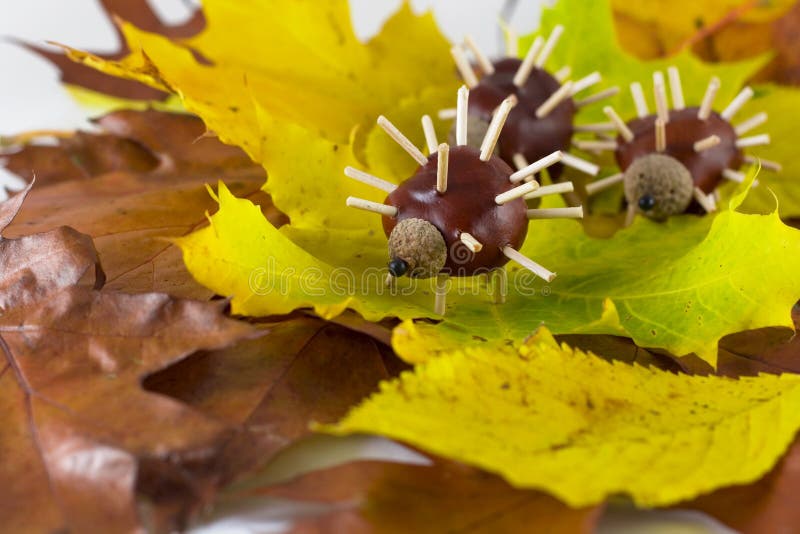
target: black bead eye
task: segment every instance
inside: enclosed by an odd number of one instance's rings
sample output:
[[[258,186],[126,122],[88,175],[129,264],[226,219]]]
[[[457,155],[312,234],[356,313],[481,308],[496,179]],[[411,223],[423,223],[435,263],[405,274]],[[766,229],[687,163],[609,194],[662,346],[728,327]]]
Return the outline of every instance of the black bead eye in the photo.
[[[407,262],[399,258],[392,258],[388,263],[388,268],[391,275],[395,277],[399,277],[404,275],[408,270],[409,266]]]
[[[644,211],[648,211],[654,208],[656,203],[655,199],[652,195],[646,194],[639,198],[638,203],[639,208]]]

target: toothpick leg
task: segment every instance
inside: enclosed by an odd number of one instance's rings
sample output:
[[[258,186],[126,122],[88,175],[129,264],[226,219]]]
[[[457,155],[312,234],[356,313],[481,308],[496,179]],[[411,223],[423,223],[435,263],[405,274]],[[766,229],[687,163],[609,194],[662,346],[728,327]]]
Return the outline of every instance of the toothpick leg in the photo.
[[[507,272],[504,268],[500,267],[501,268],[494,269],[490,272],[491,286],[491,293],[495,304],[504,304],[506,301],[508,277]]]
[[[436,276],[435,285],[435,297],[434,312],[438,315],[445,315],[446,309],[446,299],[448,288],[449,276],[445,274],[440,274]]]

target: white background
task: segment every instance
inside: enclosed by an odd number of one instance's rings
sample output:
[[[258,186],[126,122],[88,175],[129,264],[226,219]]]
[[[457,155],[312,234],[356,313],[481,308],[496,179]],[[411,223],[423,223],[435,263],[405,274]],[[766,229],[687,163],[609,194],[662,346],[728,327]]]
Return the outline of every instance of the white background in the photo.
[[[60,85],[56,69],[37,56],[3,39],[0,43],[0,135],[14,134],[29,130],[89,128],[86,118],[96,112],[79,108]],[[117,49],[116,36],[110,23],[101,12],[97,0],[0,0],[0,35],[39,44],[49,40],[97,52],[110,52]],[[381,458],[399,461],[421,461],[419,456],[396,444],[378,438],[352,438],[341,440],[320,438],[281,457],[273,468],[275,478],[283,478],[301,470],[329,465],[355,458]],[[468,33],[474,36],[482,48],[492,56],[501,51],[497,21],[505,0],[411,0],[416,12],[432,9],[444,33],[452,40],[460,40]],[[603,533],[675,533],[726,532],[708,520],[692,513],[673,512],[646,513],[617,508],[604,519],[601,529]],[[196,529],[196,533],[263,532],[279,532],[286,527],[286,516],[297,511],[282,505],[260,503],[248,510],[219,510],[216,518],[210,518],[207,526]],[[377,32],[385,18],[399,6],[401,0],[351,0],[355,29],[359,38],[366,39]],[[540,0],[520,0],[510,25],[519,33],[529,32],[538,26]],[[150,0],[151,4],[166,21],[179,23],[188,17],[196,0]],[[15,189],[24,184],[3,171],[0,165],[0,201],[4,196],[3,185]]]
[[[44,60],[4,40],[0,44],[0,116],[0,136],[36,129],[63,129],[88,126],[84,121],[86,112],[77,107],[59,84],[57,71]],[[109,53],[117,49],[116,36],[109,21],[102,15],[97,0],[0,0],[0,35],[39,44],[53,40],[76,48]],[[415,0],[411,3],[417,12],[432,8],[440,25],[448,37],[460,40],[466,32],[473,35],[488,53],[498,53],[498,27],[496,22],[505,0]],[[357,36],[365,39],[377,32],[385,18],[400,6],[400,0],[351,0]],[[194,0],[150,0],[149,2],[165,20],[176,23],[188,18]],[[531,32],[538,24],[540,0],[521,0],[513,21],[514,28],[521,32]]]

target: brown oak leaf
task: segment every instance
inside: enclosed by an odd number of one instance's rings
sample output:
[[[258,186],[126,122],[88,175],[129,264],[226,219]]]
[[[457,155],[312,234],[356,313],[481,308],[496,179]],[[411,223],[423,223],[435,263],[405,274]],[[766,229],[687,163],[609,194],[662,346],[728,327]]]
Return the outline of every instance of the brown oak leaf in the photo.
[[[133,292],[160,291],[183,297],[208,298],[212,293],[196,283],[185,269],[179,250],[165,239],[184,235],[207,223],[203,213],[215,210],[215,203],[205,187],[223,178],[235,194],[246,197],[263,206],[264,212],[274,224],[281,225],[287,219],[273,207],[268,196],[260,191],[266,176],[263,169],[255,164],[238,148],[224,145],[215,138],[203,137],[205,126],[194,116],[153,111],[117,111],[96,120],[108,134],[81,134],[65,139],[56,147],[27,146],[7,157],[6,167],[26,178],[36,175],[37,184],[7,234],[11,236],[41,232],[66,224],[93,237],[108,275],[108,288]]]
[[[161,294],[128,295],[95,290],[103,281],[92,239],[65,226],[45,233],[0,241],[0,403],[3,423],[0,427],[0,447],[4,460],[0,465],[0,523],[8,532],[129,532],[141,530],[144,517],[139,500],[156,510],[166,507],[172,510],[168,524],[152,525],[158,530],[182,527],[195,506],[209,498],[214,477],[204,476],[230,434],[229,427],[174,400],[142,390],[141,380],[201,349],[219,349],[255,334],[251,325],[226,318],[222,304],[180,300]],[[5,204],[0,212],[3,225],[11,219]],[[8,202],[18,208],[24,193]]]
[[[276,486],[258,489],[258,478],[246,482],[249,488],[244,494],[305,501],[328,505],[320,515],[299,519],[290,531],[299,534],[346,532],[351,533],[420,533],[466,532],[485,533],[546,532],[554,534],[575,534],[592,532],[603,507],[572,509],[542,492],[515,489],[499,477],[473,468],[442,460],[438,460],[429,466],[370,461],[354,462],[310,473]]]
[[[800,509],[797,505],[797,496],[800,491],[800,441],[796,441],[773,471],[753,484],[722,489],[679,506],[683,508],[690,508],[702,511],[714,517],[742,534],[759,534],[769,532],[788,534],[800,532]]]
[[[260,325],[269,332],[263,337],[239,343],[232,348],[198,354],[149,377],[143,384],[148,390],[171,396],[203,413],[228,423],[242,425],[241,429],[224,447],[218,459],[220,475],[226,482],[262,465],[287,446],[311,433],[309,425],[312,421],[332,423],[344,416],[350,408],[378,389],[379,382],[394,376],[405,368],[391,352],[370,337],[331,323],[308,317],[299,317],[276,323]]]
[[[800,307],[795,307],[792,313],[796,331],[792,333],[782,328],[765,328],[741,332],[729,335],[720,340],[717,370],[713,368],[694,354],[678,357],[659,349],[647,349],[636,346],[629,338],[601,335],[567,335],[557,336],[558,340],[580,349],[592,352],[606,359],[651,366],[670,371],[706,375],[713,374],[735,378],[745,376],[754,376],[760,373],[800,373],[800,336],[796,335],[800,328]]]

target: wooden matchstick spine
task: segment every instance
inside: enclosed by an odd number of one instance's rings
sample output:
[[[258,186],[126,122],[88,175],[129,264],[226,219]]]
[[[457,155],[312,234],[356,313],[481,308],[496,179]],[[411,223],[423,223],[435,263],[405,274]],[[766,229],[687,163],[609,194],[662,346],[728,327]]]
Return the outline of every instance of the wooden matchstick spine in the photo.
[[[720,86],[720,81],[718,77],[713,77],[710,81],[698,111],[698,118],[705,121],[711,114],[713,103]]]
[[[601,191],[609,188],[624,181],[624,173],[618,173],[607,177],[588,184],[585,187],[587,195],[591,196]]]
[[[346,206],[362,210],[376,213],[390,217],[396,217],[398,210],[396,207],[374,202],[351,196],[346,199]]]
[[[602,78],[599,72],[596,71],[574,82],[571,92],[570,96],[573,96],[578,93],[600,82]]]
[[[456,121],[456,139],[458,147],[467,145],[468,123],[468,111],[469,91],[467,87],[463,86],[458,90]]]
[[[571,67],[567,65],[563,67],[554,73],[554,77],[558,82],[563,84],[571,75],[572,71]]]
[[[748,164],[760,164],[763,169],[769,170],[773,172],[782,172],[782,165],[777,162],[749,155],[745,155],[744,158],[744,162]]]
[[[462,232],[459,236],[459,239],[468,249],[474,253],[477,253],[481,251],[484,245],[478,241],[475,237],[470,234],[466,232]]]
[[[639,118],[643,118],[649,115],[649,110],[641,83],[637,82],[630,83],[631,94],[637,111],[637,115]]]
[[[760,112],[739,124],[740,125],[735,126],[735,132],[738,137],[761,125],[765,123],[768,119],[768,114],[765,112]]]
[[[557,194],[562,194],[574,192],[574,186],[573,182],[560,182],[558,183],[539,187],[538,189],[530,193],[526,194],[523,198],[527,200]]]
[[[612,151],[617,149],[619,144],[614,140],[574,140],[573,145],[580,150],[591,151],[605,151],[609,150]]]
[[[487,75],[491,75],[496,71],[492,63],[489,59],[478,46],[474,39],[471,35],[465,35],[464,41],[466,45],[474,55],[477,62],[482,71]]]
[[[694,143],[693,148],[695,152],[700,152],[715,147],[721,143],[721,138],[716,135],[711,135]]]
[[[539,54],[544,43],[543,37],[538,36],[534,41],[514,76],[513,81],[514,85],[518,87],[524,86],[528,79],[535,65],[536,58]]]
[[[516,96],[512,95],[503,101],[494,115],[483,140],[481,147],[480,159],[487,162],[492,156],[503,127],[511,110],[517,102]]]
[[[737,148],[744,148],[748,147],[766,145],[770,144],[771,140],[769,134],[762,134],[748,137],[740,138],[736,140],[735,144]]]
[[[655,147],[657,152],[665,152],[667,144],[666,137],[666,123],[661,118],[655,119]]]
[[[752,97],[754,95],[754,91],[749,86],[742,89],[730,103],[720,114],[721,117],[728,121],[730,121],[733,117]]]
[[[539,188],[539,183],[535,181],[526,182],[505,192],[500,194],[495,197],[495,203],[498,205],[502,205],[522,197],[527,194],[532,192]]]
[[[549,219],[572,218],[578,219],[584,217],[583,206],[576,207],[552,208],[527,209],[527,215],[528,219]]]
[[[739,172],[732,169],[724,169],[722,172],[722,176],[726,179],[735,182],[739,183],[743,183],[746,177],[744,173]]]
[[[562,155],[562,163],[567,166],[575,169],[591,176],[596,176],[599,171],[599,166],[593,163],[568,153],[564,152]]]
[[[676,66],[670,66],[667,70],[670,88],[673,104],[673,108],[677,110],[681,110],[685,109],[685,103],[679,71]]]
[[[546,116],[567,98],[569,98],[573,84],[571,81],[567,81],[544,102],[538,107],[535,113],[536,117],[540,119]]]
[[[436,188],[438,193],[442,194],[446,192],[447,188],[449,165],[449,144],[443,143],[437,147],[438,156],[437,171],[437,184]]]
[[[421,165],[425,165],[427,163],[427,159],[421,151],[385,117],[381,115],[377,121],[378,125],[398,144]]]
[[[542,158],[522,169],[512,174],[509,179],[513,183],[517,183],[528,177],[533,175],[550,166],[562,161],[564,152],[556,151]]]
[[[516,250],[509,246],[505,246],[502,250],[504,255],[532,272],[536,275],[548,282],[552,282],[557,275],[522,254]]]
[[[614,96],[620,92],[619,87],[615,86],[599,92],[580,100],[574,101],[574,105],[578,108],[584,107],[590,105],[594,103]]]
[[[460,45],[456,45],[451,48],[451,54],[465,84],[470,88],[472,88],[478,85],[479,81],[470,63],[469,62],[463,49]]]
[[[563,25],[556,25],[553,29],[537,58],[535,62],[535,67],[541,68],[544,66],[559,40],[564,30]]]
[[[606,115],[614,125],[616,129],[626,142],[631,142],[634,138],[634,134],[614,109],[610,106],[606,106],[602,109]]]
[[[529,165],[529,163],[523,154],[517,153],[512,157],[512,161],[514,164],[517,170],[521,170]]]
[[[669,120],[669,109],[667,101],[665,84],[663,74],[662,72],[656,71],[653,75],[653,85],[656,107],[656,113],[659,119],[660,119],[666,124]]]
[[[694,189],[693,195],[695,199],[707,213],[711,213],[716,211],[716,205],[714,200],[711,195],[707,195],[701,190],[697,186]]]
[[[429,154],[433,154],[437,149],[439,143],[437,137],[433,122],[429,115],[424,115],[421,120],[422,126],[428,149]]]
[[[602,123],[591,123],[579,125],[574,125],[574,131],[578,132],[597,133],[615,131],[617,126],[612,122],[604,122]]]
[[[350,166],[349,166],[344,169],[345,176],[384,191],[390,193],[397,189],[396,185],[382,179]]]

